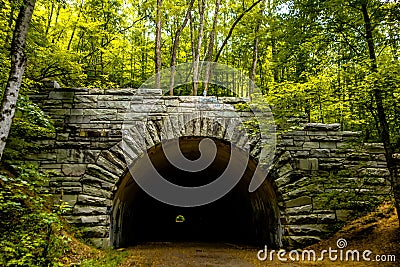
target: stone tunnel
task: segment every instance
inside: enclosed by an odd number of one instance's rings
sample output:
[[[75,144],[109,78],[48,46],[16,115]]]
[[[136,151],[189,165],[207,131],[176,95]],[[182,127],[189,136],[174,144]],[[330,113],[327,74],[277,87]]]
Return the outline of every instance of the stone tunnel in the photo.
[[[38,153],[27,155],[27,160],[39,161],[41,170],[52,172],[48,186],[52,193],[71,206],[71,212],[64,216],[69,222],[82,228],[84,235],[98,246],[124,247],[151,241],[191,241],[222,242],[279,247],[301,247],[316,242],[333,231],[334,226],[352,218],[359,206],[333,209],[327,209],[319,199],[321,191],[346,190],[331,181],[333,175],[342,170],[355,169],[358,175],[347,176],[342,184],[366,177],[370,178],[361,191],[378,198],[390,191],[387,180],[388,173],[381,144],[364,144],[363,152],[356,151],[351,144],[359,139],[359,133],[342,131],[339,124],[304,124],[301,129],[279,134],[272,165],[262,185],[254,192],[248,192],[250,182],[260,162],[260,136],[248,139],[230,134],[235,127],[233,117],[252,119],[252,112],[235,109],[234,104],[249,102],[246,98],[219,97],[163,96],[161,90],[59,88],[43,89],[30,97],[54,120],[57,131],[53,136],[42,137],[36,141],[43,147]],[[148,195],[132,176],[147,179],[151,171],[142,158],[145,153],[155,168],[168,182],[185,187],[197,187],[211,183],[217,179],[230,163],[234,166],[244,165],[245,169],[240,180],[227,194],[212,203],[195,207],[182,207],[166,204]],[[212,139],[216,147],[216,155],[212,164],[203,170],[195,173],[182,170],[171,164],[163,151],[162,140],[168,140],[178,138],[181,152],[188,160],[196,160],[200,157],[199,144],[205,138]],[[124,124],[127,119],[141,122],[140,127],[134,127],[135,135],[130,145],[123,141]],[[251,153],[247,158],[243,153],[243,147],[248,147]],[[200,116],[193,117],[194,112],[200,106]],[[348,201],[363,202],[363,198]],[[310,185],[318,190],[309,190]],[[237,151],[234,158],[231,151]]]

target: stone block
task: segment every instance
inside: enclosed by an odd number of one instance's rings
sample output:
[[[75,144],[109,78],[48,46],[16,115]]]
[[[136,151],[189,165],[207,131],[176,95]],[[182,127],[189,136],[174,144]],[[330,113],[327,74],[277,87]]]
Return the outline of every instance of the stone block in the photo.
[[[303,144],[303,148],[306,149],[315,149],[320,148],[319,142],[304,142]]]
[[[279,177],[281,177],[290,172],[293,171],[293,168],[290,163],[287,163],[277,169],[277,173]]]
[[[285,228],[286,228],[289,235],[302,236],[320,236],[328,232],[329,230],[329,225],[327,224],[306,224],[304,225],[286,225]]]
[[[319,142],[338,142],[343,140],[342,136],[338,136],[338,135],[336,136],[310,136],[310,140],[312,141]]]
[[[86,184],[84,184],[83,183],[82,188],[79,192],[81,192],[87,195],[101,197],[111,199],[112,197],[112,192],[109,191],[111,190],[107,190],[90,185]]]
[[[105,226],[91,226],[89,227],[84,227],[82,233],[83,231],[83,235],[88,238],[103,238],[108,237],[109,231],[109,227]]]
[[[97,165],[93,164],[89,164],[87,168],[86,173],[94,177],[96,177],[109,182],[114,183],[118,181],[119,177],[116,175],[107,170],[104,169]]]
[[[310,204],[307,205],[299,206],[298,207],[286,208],[286,213],[289,214],[309,214],[312,210],[312,205]]]
[[[360,173],[361,176],[370,177],[389,177],[390,175],[389,170],[385,168],[364,168]]]
[[[89,206],[75,205],[73,212],[75,214],[79,214],[86,215],[84,214],[91,215],[101,214],[106,215],[107,213],[107,208],[105,207],[93,206]]]
[[[97,103],[98,99],[98,96],[96,95],[77,95],[74,97],[74,101],[77,105],[77,103]]]
[[[117,110],[109,109],[85,109],[83,113],[85,117],[86,116],[90,116],[107,115],[117,115],[118,111]]]
[[[304,130],[311,131],[340,131],[340,125],[339,123],[331,124],[313,123],[308,123],[306,124],[305,125]]]
[[[103,197],[98,197],[87,195],[82,194],[77,197],[77,203],[79,204],[97,206],[111,206],[111,200]]]
[[[70,207],[72,207],[76,204],[77,200],[77,195],[68,195],[64,194],[61,199],[62,201],[67,202]]]
[[[317,214],[308,214],[306,215],[288,215],[287,218],[287,224],[294,224],[298,225],[305,224],[315,224],[318,222],[318,218]]]
[[[282,197],[283,199],[287,201],[304,195],[308,192],[308,190],[304,188],[295,188],[297,189],[292,189],[292,190],[285,189],[285,191],[287,190],[287,193],[283,194]]]
[[[74,92],[62,91],[51,91],[49,94],[49,99],[60,100],[72,100],[74,96]]]
[[[146,89],[142,88],[137,90],[136,95],[151,96],[162,96],[163,92],[162,94],[162,89]]]
[[[105,89],[104,92],[105,95],[137,95],[139,94],[139,90],[131,88],[122,88],[118,89]],[[145,90],[147,89],[142,89]]]
[[[318,223],[323,223],[321,224],[327,223],[327,224],[331,223],[335,223],[336,221],[336,215],[335,213],[332,213],[328,214],[318,214]]]
[[[78,194],[82,192],[82,187],[58,187],[60,188],[56,188],[54,192],[57,194]]]
[[[118,176],[119,177],[121,177],[125,171],[126,167],[122,167],[114,165],[114,164],[105,158],[101,156],[100,156],[97,161],[96,164],[103,167],[108,171]]]
[[[100,215],[90,216],[84,215],[86,216],[80,216],[80,223],[87,225],[108,225],[110,220],[110,219],[109,215]]]
[[[286,202],[286,208],[298,207],[301,206],[308,205],[312,204],[312,200],[311,197],[307,196],[303,196],[287,201]]]
[[[97,107],[100,108],[117,109],[129,109],[131,103],[128,101],[98,101],[97,103]]]
[[[102,178],[94,177],[88,174],[86,174],[81,178],[80,182],[83,184],[87,184],[104,189],[108,190],[112,190],[114,183],[112,183],[108,181],[103,180]]]
[[[310,153],[310,157],[317,158],[326,158],[330,157],[330,150],[328,149],[311,149]]]
[[[165,113],[166,111],[166,106],[164,105],[143,105],[131,104],[130,111],[131,112],[146,113],[150,112],[155,113]]]
[[[81,176],[85,173],[87,165],[88,164],[62,164],[61,168],[64,175],[69,176],[73,176],[77,177]]]
[[[299,170],[318,170],[319,168],[318,159],[314,158],[309,158],[305,159],[298,159],[297,161]]]
[[[91,238],[89,239],[90,241],[95,247],[100,248],[109,248],[111,246],[110,241],[110,239],[108,238]]]
[[[100,95],[105,94],[105,90],[104,89],[96,88],[90,88],[88,92],[90,94],[96,95]]]

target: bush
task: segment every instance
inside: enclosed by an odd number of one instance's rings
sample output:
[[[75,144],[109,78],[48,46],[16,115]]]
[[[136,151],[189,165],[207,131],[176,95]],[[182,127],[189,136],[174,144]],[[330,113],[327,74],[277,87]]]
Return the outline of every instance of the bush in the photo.
[[[0,176],[0,266],[59,266],[58,260],[61,256],[68,249],[67,244],[68,240],[60,234],[63,227],[58,215],[66,211],[67,205],[61,202],[56,204],[44,190],[43,187],[47,181],[47,177],[30,166],[23,167],[15,167],[17,176],[3,170]]]

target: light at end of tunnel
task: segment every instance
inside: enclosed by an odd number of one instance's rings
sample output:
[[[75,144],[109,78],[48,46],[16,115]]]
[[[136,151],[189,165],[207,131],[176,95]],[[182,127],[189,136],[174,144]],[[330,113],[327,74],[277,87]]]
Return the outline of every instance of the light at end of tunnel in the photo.
[[[185,217],[182,215],[178,215],[175,220],[176,223],[183,223],[185,221]]]

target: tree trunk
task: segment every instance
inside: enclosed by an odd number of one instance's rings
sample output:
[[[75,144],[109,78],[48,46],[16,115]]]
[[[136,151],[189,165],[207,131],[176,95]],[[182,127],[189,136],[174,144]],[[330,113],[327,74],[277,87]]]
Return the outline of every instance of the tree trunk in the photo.
[[[53,16],[55,5],[54,1],[53,3],[52,1],[50,11],[49,13],[48,20],[45,33],[46,38],[48,34],[51,26],[51,21],[52,23]]]
[[[198,87],[199,68],[200,56],[201,52],[203,35],[204,25],[205,2],[205,1],[206,0],[200,0],[198,1],[200,17],[199,28],[198,36],[197,45],[195,52],[195,58],[193,70],[193,95],[197,97]]]
[[[261,18],[263,14],[263,10],[265,5],[264,1],[263,4],[260,9],[260,17],[257,22],[257,24],[254,31],[255,35],[253,47],[253,52],[252,65],[250,78],[251,82],[250,87],[249,97],[251,97],[255,87],[255,79],[257,67],[258,57],[259,35],[260,28],[261,26],[262,20]]]
[[[182,32],[186,26],[188,21],[190,17],[190,13],[191,13],[194,2],[194,0],[191,0],[188,7],[185,18],[182,24],[177,30],[175,34],[171,59],[171,73],[170,84],[169,93],[172,97],[173,95],[173,91],[175,79],[175,74],[176,56],[179,43],[179,39]]]
[[[72,31],[71,36],[68,43],[67,50],[69,51],[71,47],[73,39],[74,39],[75,34],[77,26],[79,22],[83,6],[83,4],[80,5],[82,6],[80,6],[76,22],[75,23]]]
[[[233,32],[233,31],[237,25],[244,16],[247,13],[253,9],[256,5],[262,1],[263,0],[259,0],[255,2],[251,5],[251,6],[240,14],[236,19],[232,25],[228,33],[228,34],[220,48],[215,58],[215,62],[217,62],[223,50],[231,36]]]
[[[214,48],[216,32],[216,30],[218,19],[219,10],[220,4],[220,0],[216,0],[213,21],[212,30],[210,34],[210,38],[206,56],[205,61],[207,62],[205,75],[206,74],[205,80],[204,95],[206,97],[209,85],[209,81],[211,73],[211,66],[209,62],[211,62]]]
[[[397,172],[396,164],[393,156],[394,154],[394,149],[391,143],[391,139],[389,126],[385,109],[383,103],[383,94],[381,90],[375,82],[373,92],[373,96],[375,100],[376,108],[376,112],[378,119],[379,125],[378,132],[384,146],[387,165],[388,169],[390,173],[392,189],[394,194],[395,204],[398,215],[399,225],[400,223],[400,182],[399,176]],[[361,11],[363,16],[365,31],[365,36],[368,48],[370,63],[371,72],[375,73],[378,71],[377,58],[376,59],[375,46],[373,36],[373,29],[370,16],[368,10],[367,3],[363,2],[361,5]]]
[[[26,38],[30,22],[33,12],[36,0],[24,0],[19,12],[14,31],[11,46],[11,68],[1,105],[0,116],[0,159],[2,157],[11,126],[13,117],[14,117],[17,100],[26,64],[26,59],[24,51],[25,50]]]
[[[161,80],[160,73],[162,65],[161,52],[161,35],[162,21],[161,17],[162,0],[157,0],[156,29],[156,35],[155,56],[155,65],[156,79],[156,83],[155,85],[158,90],[161,86]]]

